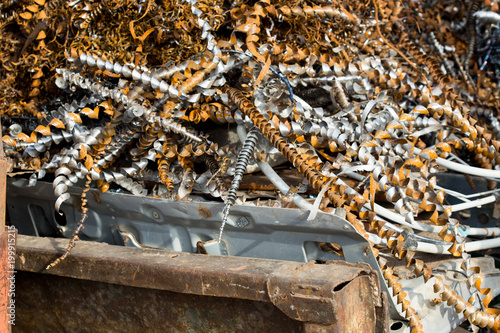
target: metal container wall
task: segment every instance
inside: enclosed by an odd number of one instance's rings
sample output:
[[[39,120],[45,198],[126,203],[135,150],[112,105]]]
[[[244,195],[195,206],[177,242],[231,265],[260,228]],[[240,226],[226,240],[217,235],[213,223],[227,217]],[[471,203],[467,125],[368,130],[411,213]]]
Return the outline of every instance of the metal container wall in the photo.
[[[207,255],[151,249],[140,249],[81,241],[68,258],[47,272],[44,267],[66,248],[67,239],[41,238],[19,235],[17,268],[23,273],[18,274],[19,291],[17,296],[19,324],[13,332],[56,331],[100,332],[348,332],[385,332],[389,326],[387,298],[381,291],[377,273],[366,264],[350,264],[340,260],[319,265],[315,262],[301,263],[275,260]]]

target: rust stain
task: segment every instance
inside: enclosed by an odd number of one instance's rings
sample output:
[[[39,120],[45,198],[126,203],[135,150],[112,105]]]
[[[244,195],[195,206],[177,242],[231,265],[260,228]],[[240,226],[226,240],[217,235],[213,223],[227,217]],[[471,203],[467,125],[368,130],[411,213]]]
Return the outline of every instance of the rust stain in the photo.
[[[138,266],[133,275],[132,281],[133,280],[135,280],[136,275],[139,271],[140,270],[140,266]]]
[[[200,205],[198,211],[200,215],[206,218],[210,218],[212,215],[211,211],[204,206],[202,205]]]
[[[308,262],[304,264],[303,264],[295,269],[295,273],[305,270],[307,270],[314,266],[315,266],[316,263],[312,260]]]
[[[297,316],[299,320],[299,321],[303,321],[302,317],[300,315],[299,309],[295,308],[293,304],[291,305],[291,309],[296,311]]]
[[[288,317],[277,308],[269,304],[233,297],[217,297],[194,295],[190,293],[179,293],[163,290],[127,286],[69,278],[46,274],[38,274],[19,272],[16,278],[16,287],[21,288],[16,293],[16,318],[35,318],[15,327],[18,332],[50,332],[55,327],[61,327],[60,331],[71,332],[88,324],[88,318],[101,316],[111,319],[92,324],[95,332],[112,332],[122,325],[122,333],[145,332],[282,332],[296,333],[303,332],[303,324]],[[79,311],[73,311],[69,315],[66,310],[75,304],[82,304]],[[51,309],[50,313],[39,308],[40,304]],[[124,324],[119,318],[133,318]],[[65,314],[67,319],[59,322],[58,318]],[[162,309],[172,309],[164,314]],[[71,290],[78,290],[78,293],[71,293]],[[102,301],[102,295],[106,295],[106,299]],[[138,317],[142,320],[133,320]]]
[[[197,244],[197,249],[196,253],[203,254],[208,254],[208,253],[205,248],[204,245],[205,243],[201,241],[198,241]]]
[[[92,191],[92,195],[95,202],[99,204],[101,204],[101,202],[99,192],[95,191]]]
[[[241,267],[231,268],[229,269],[232,271],[236,271],[243,270],[247,268],[247,266],[239,266]]]
[[[82,212],[82,210],[80,206],[81,206],[81,200],[78,196],[74,196],[72,201],[72,205],[77,211]]]

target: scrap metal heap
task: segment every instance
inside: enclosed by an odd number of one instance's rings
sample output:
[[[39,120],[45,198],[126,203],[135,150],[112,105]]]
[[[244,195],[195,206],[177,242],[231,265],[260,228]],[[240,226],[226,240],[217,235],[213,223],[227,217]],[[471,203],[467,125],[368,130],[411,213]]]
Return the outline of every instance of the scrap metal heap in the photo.
[[[319,1],[232,1],[208,0],[64,1],[4,1],[0,6],[0,108],[6,153],[15,161],[15,171],[32,171],[30,185],[52,173],[56,211],[69,197],[68,186],[84,183],[81,220],[64,257],[69,253],[87,216],[86,193],[93,186],[103,191],[123,189],[139,196],[158,196],[173,200],[225,200],[224,222],[234,203],[308,209],[313,217],[319,209],[329,213],[334,208],[344,208],[347,219],[371,244],[382,274],[414,333],[422,330],[419,316],[385,259],[388,250],[431,284],[441,300],[475,326],[498,329],[500,316],[488,307],[493,293],[482,281],[482,272],[471,264],[471,252],[500,246],[500,239],[470,240],[500,235],[500,228],[471,228],[461,223],[454,212],[496,201],[496,183],[500,177],[499,76],[500,18],[497,1]],[[450,254],[463,259],[462,268],[473,296],[466,300],[415,256],[415,251]],[[490,189],[471,199],[440,186],[434,173],[443,169],[486,178]],[[253,184],[253,193],[240,190],[246,172],[261,170],[280,191],[265,194],[270,201],[252,200],[259,197],[259,184]],[[291,168],[309,185],[305,192],[281,180]],[[447,196],[456,196],[464,204],[447,205]],[[442,240],[412,232],[438,235]]]

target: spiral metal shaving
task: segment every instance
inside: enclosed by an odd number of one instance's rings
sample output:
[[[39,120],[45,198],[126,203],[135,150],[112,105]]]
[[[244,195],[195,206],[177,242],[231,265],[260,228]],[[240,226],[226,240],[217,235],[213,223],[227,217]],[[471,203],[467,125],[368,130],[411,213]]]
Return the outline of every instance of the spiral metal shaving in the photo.
[[[239,188],[239,186],[252,156],[257,143],[259,133],[260,133],[258,129],[251,129],[248,134],[238,155],[235,170],[234,176],[225,201],[225,206],[222,213],[223,217],[219,235],[219,244],[221,241],[224,228],[229,216],[229,212],[231,208],[235,203],[237,198],[237,194],[236,193]]]
[[[212,174],[212,177],[214,177],[220,190],[223,191],[225,190],[225,186],[222,178],[220,174],[218,173],[221,173],[221,169],[218,164],[218,163],[215,158],[211,155],[205,154],[207,155],[203,155],[204,161],[205,163],[208,167]]]
[[[167,190],[171,192],[174,190],[174,184],[172,179],[170,179],[168,175],[170,167],[171,161],[168,159],[164,158],[160,158],[159,160],[158,158],[158,168],[160,181],[166,186],[167,186]]]
[[[86,197],[87,193],[90,189],[90,185],[92,180],[88,175],[87,178],[84,189],[81,195],[81,203],[82,217],[73,233],[70,241],[63,255],[62,255],[46,267],[46,271],[55,266],[62,261],[69,255],[72,248],[76,245],[76,241],[79,239],[78,235],[81,229],[84,229],[84,223],[88,216],[88,207],[87,203],[88,201]]]
[[[137,144],[137,148],[131,151],[132,159],[135,161],[139,160],[150,147],[156,142],[158,138],[159,130],[150,125],[148,125],[144,131],[144,133],[139,139]]]
[[[468,11],[466,23],[468,42],[467,47],[467,51],[464,62],[464,67],[467,73],[469,73],[469,64],[475,50],[476,44],[476,27],[474,15],[480,8],[480,2],[475,0],[471,3]]]

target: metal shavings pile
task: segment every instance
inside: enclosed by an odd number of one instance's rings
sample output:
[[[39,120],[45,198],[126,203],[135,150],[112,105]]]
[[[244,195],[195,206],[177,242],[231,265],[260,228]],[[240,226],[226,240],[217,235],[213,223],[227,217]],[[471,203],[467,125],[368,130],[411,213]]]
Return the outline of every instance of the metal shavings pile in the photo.
[[[322,1],[116,1],[33,1],[6,1],[1,6],[0,105],[4,148],[14,162],[16,171],[32,171],[31,184],[53,172],[56,211],[69,196],[67,187],[86,179],[86,189],[97,186],[101,191],[123,189],[135,195],[157,195],[173,200],[196,200],[202,196],[226,202],[226,215],[234,203],[245,203],[244,172],[261,170],[282,194],[271,194],[273,205],[289,206],[290,202],[315,214],[319,209],[345,208],[347,220],[372,244],[382,272],[415,333],[422,329],[417,312],[412,307],[390,267],[378,253],[378,248],[387,248],[413,268],[416,275],[432,281],[436,293],[474,326],[498,329],[500,318],[486,311],[492,291],[481,285],[481,271],[470,264],[470,252],[500,246],[498,238],[468,242],[468,237],[489,237],[499,234],[500,228],[470,228],[460,223],[452,213],[496,201],[496,183],[500,177],[498,54],[498,1],[478,2],[388,1],[374,0],[368,4],[352,1],[332,2]],[[465,301],[419,260],[412,251],[451,254],[464,259],[462,267],[477,295]],[[492,189],[470,200],[439,186],[434,173],[445,169],[486,178]],[[282,181],[280,172],[293,169],[310,185],[306,191],[298,191]],[[424,231],[439,235],[442,241],[415,235],[407,230]],[[463,199],[464,204],[446,205],[446,194]],[[73,246],[86,217],[84,213],[64,258]],[[82,212],[87,203],[82,196]]]

